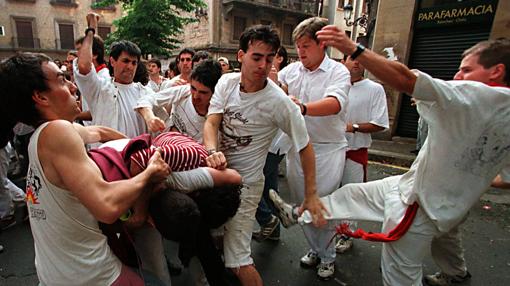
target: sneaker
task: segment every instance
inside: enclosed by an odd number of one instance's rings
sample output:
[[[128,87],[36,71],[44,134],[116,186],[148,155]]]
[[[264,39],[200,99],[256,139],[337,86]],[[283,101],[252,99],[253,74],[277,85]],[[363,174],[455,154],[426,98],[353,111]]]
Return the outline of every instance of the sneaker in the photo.
[[[471,278],[471,274],[468,272],[463,276],[459,276],[457,275],[453,276],[446,274],[442,272],[437,272],[437,273],[430,275],[426,275],[424,279],[427,285],[434,286],[446,286],[459,283],[466,281]]]
[[[319,264],[320,260],[317,253],[310,250],[308,253],[303,256],[300,260],[300,265],[305,268],[311,268],[315,267]]]
[[[269,193],[269,197],[273,203],[276,209],[277,215],[281,222],[284,227],[287,228],[297,223],[297,206],[294,206],[287,203],[281,198],[277,192],[270,188]]]
[[[329,262],[331,263],[320,263],[317,269],[317,274],[321,280],[326,280],[330,279],[333,275],[335,270],[335,263],[333,262]]]
[[[341,236],[339,240],[337,242],[335,246],[335,248],[336,252],[340,254],[344,253],[349,250],[353,247],[353,239],[348,237],[342,236]]]
[[[1,230],[5,230],[15,225],[16,223],[16,219],[14,215],[11,215],[4,218],[0,219],[0,228]]]
[[[256,242],[261,242],[267,239],[275,240],[275,241],[279,240],[280,230],[279,232],[279,227],[280,223],[278,218],[274,216],[272,216],[271,220],[266,224],[262,226],[261,226],[260,230],[256,232],[253,232],[252,236],[254,240],[258,241]]]
[[[2,253],[4,249],[3,245],[0,245],[0,253]]]

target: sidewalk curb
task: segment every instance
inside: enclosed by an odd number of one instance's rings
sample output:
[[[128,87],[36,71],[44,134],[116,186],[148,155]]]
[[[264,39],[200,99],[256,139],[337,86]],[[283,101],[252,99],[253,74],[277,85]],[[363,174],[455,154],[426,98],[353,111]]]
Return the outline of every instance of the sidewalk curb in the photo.
[[[410,167],[415,160],[416,156],[411,154],[407,155],[399,153],[372,149],[368,149],[368,156],[369,160],[387,164],[391,164],[406,167]]]

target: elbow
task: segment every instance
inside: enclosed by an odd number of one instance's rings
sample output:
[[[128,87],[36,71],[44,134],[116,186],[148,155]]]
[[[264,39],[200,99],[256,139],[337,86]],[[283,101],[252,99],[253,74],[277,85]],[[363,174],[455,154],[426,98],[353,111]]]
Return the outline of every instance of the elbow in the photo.
[[[228,176],[229,180],[228,184],[235,185],[241,185],[242,183],[242,178],[240,174],[236,171],[232,169],[229,170],[231,174]]]

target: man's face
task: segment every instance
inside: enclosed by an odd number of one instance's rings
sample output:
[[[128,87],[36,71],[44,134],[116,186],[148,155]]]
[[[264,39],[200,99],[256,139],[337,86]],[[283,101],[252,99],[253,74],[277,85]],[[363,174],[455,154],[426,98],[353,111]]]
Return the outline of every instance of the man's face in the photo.
[[[454,80],[469,80],[481,82],[486,84],[494,80],[492,77],[493,67],[487,69],[478,63],[479,57],[480,56],[473,54],[465,56],[460,64],[459,71],[454,75]]]
[[[272,66],[273,59],[276,53],[271,46],[261,41],[257,41],[250,43],[246,52],[240,50],[238,52],[238,59],[241,64],[241,72],[243,75],[243,77],[252,82],[258,82],[260,83],[265,82],[270,71]]]
[[[224,73],[228,71],[229,69],[229,64],[227,64],[227,63],[223,61],[219,61],[219,62],[221,66],[223,74]]]
[[[192,69],[192,55],[187,53],[184,53],[179,56],[179,61],[178,65],[179,71],[183,74],[190,74]]]
[[[192,79],[190,84],[190,88],[192,97],[192,103],[196,110],[199,115],[204,116],[207,114],[210,101],[213,93],[210,88],[197,81]]]
[[[113,57],[110,57],[110,61],[114,70],[114,77],[115,81],[124,84],[128,84],[132,83],[134,78],[138,62],[137,56],[130,56],[127,52],[123,51],[116,61]]]
[[[160,69],[156,63],[150,63],[149,62],[148,67],[149,74],[154,76],[155,75],[159,75],[160,71]]]
[[[352,60],[349,56],[345,62],[345,65],[349,71],[351,75],[351,78],[358,78],[363,76],[364,72],[365,69],[363,65],[358,62],[357,60]]]
[[[303,66],[312,71],[316,69],[320,65],[324,58],[325,54],[324,48],[318,43],[314,40],[309,37],[310,36],[305,35],[296,40],[296,47],[300,61],[302,62]]]
[[[62,119],[70,121],[73,121],[81,111],[79,108],[76,95],[77,87],[71,82],[65,79],[64,75],[55,63],[51,62],[46,62],[42,64],[42,69],[46,78],[46,82],[49,89],[39,93],[45,97],[48,105],[57,116],[58,119]]]

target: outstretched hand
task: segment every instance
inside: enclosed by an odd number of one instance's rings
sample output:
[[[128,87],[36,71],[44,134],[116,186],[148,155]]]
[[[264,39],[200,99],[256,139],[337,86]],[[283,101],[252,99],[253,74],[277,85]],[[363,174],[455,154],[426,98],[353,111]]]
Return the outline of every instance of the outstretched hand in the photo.
[[[329,212],[328,211],[322,202],[316,194],[305,198],[299,210],[299,215],[301,215],[304,210],[308,210],[312,217],[313,225],[319,227],[325,225],[327,222],[324,215],[329,216]]]

